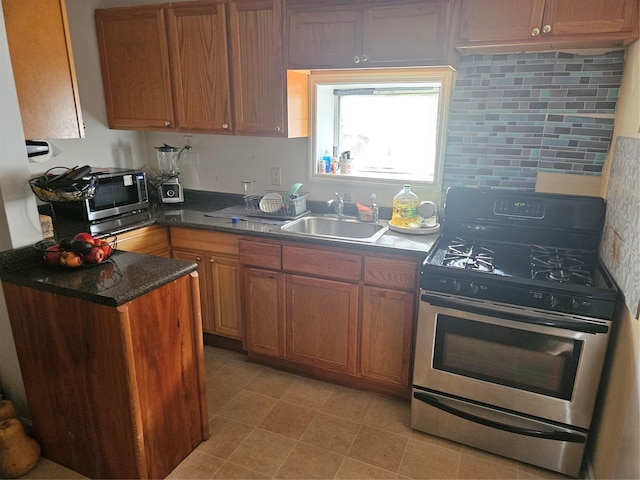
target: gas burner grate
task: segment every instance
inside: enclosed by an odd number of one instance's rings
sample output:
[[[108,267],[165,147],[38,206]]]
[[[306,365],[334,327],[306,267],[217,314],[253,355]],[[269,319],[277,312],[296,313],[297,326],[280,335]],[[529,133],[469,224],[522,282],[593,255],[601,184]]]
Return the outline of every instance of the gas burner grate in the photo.
[[[494,251],[482,246],[476,244],[472,242],[467,242],[461,239],[455,239],[450,244],[445,252],[442,265],[458,268],[475,270],[485,272],[493,272],[494,268],[493,259]]]
[[[531,245],[531,278],[536,279],[545,279],[559,283],[573,283],[588,286],[592,286],[592,279],[584,253],[573,250],[547,247]]]

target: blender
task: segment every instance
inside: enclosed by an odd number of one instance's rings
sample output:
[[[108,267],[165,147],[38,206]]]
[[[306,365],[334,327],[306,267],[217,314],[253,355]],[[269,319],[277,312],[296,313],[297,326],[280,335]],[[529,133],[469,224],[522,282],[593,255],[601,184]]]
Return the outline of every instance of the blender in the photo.
[[[158,186],[160,190],[160,198],[163,203],[179,203],[184,202],[183,191],[178,179],[179,175],[179,171],[178,162],[183,151],[188,148],[187,146],[180,148],[170,146],[166,144],[160,147],[155,147],[157,151],[158,166],[160,171],[160,181]]]

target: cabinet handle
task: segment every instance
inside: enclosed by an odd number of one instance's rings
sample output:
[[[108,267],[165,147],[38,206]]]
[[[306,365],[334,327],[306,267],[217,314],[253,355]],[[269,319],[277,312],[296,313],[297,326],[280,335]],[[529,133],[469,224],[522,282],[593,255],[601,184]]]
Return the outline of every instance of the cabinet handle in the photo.
[[[171,122],[167,120],[166,122],[165,120],[165,126],[171,126]]]
[[[211,264],[215,263],[215,259],[211,258],[209,259]]]
[[[548,25],[544,25],[542,31],[543,34],[547,34],[551,32],[551,26],[547,24]]]
[[[360,63],[360,58],[359,56],[355,56],[353,62],[356,64]]]
[[[229,127],[230,126],[226,123],[223,123],[222,127],[225,129],[228,129]]]
[[[533,36],[534,37],[539,35],[540,33],[540,29],[536,27],[531,32],[531,36]]]
[[[197,256],[196,258],[197,262],[201,262],[202,258],[201,260],[201,257]]]
[[[279,126],[275,126],[274,131],[279,132],[281,131],[281,127]]]
[[[369,57],[365,54],[362,55],[362,60],[363,62],[367,62],[368,58]]]

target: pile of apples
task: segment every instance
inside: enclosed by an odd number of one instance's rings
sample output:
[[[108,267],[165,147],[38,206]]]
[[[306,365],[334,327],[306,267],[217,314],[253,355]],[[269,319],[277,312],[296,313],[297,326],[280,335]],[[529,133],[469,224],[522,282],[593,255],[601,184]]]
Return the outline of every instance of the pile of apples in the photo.
[[[73,239],[66,238],[61,240],[59,244],[55,244],[48,247],[45,252],[43,258],[47,264],[55,266],[78,267],[84,264],[98,264],[110,258],[114,250],[107,240],[94,238],[88,233],[82,232],[74,236]]]

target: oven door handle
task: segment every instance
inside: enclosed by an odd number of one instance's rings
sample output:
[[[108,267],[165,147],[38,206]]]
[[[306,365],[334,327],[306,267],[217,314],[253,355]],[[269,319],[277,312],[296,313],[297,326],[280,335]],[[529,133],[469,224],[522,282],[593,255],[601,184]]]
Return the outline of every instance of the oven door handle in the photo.
[[[532,437],[561,441],[576,443],[585,443],[586,438],[580,435],[561,431],[548,431],[528,429],[494,421],[465,412],[443,403],[436,398],[421,392],[414,392],[413,395],[416,399],[448,413],[472,422],[500,430]]]
[[[583,322],[576,322],[565,320],[546,317],[544,318],[537,317],[532,314],[528,316],[510,312],[505,312],[494,309],[489,309],[478,306],[470,305],[466,302],[463,306],[456,302],[423,293],[420,299],[432,305],[441,307],[467,311],[473,313],[489,316],[497,317],[508,320],[523,321],[521,322],[532,324],[558,328],[592,334],[606,334],[609,330],[608,325]]]

